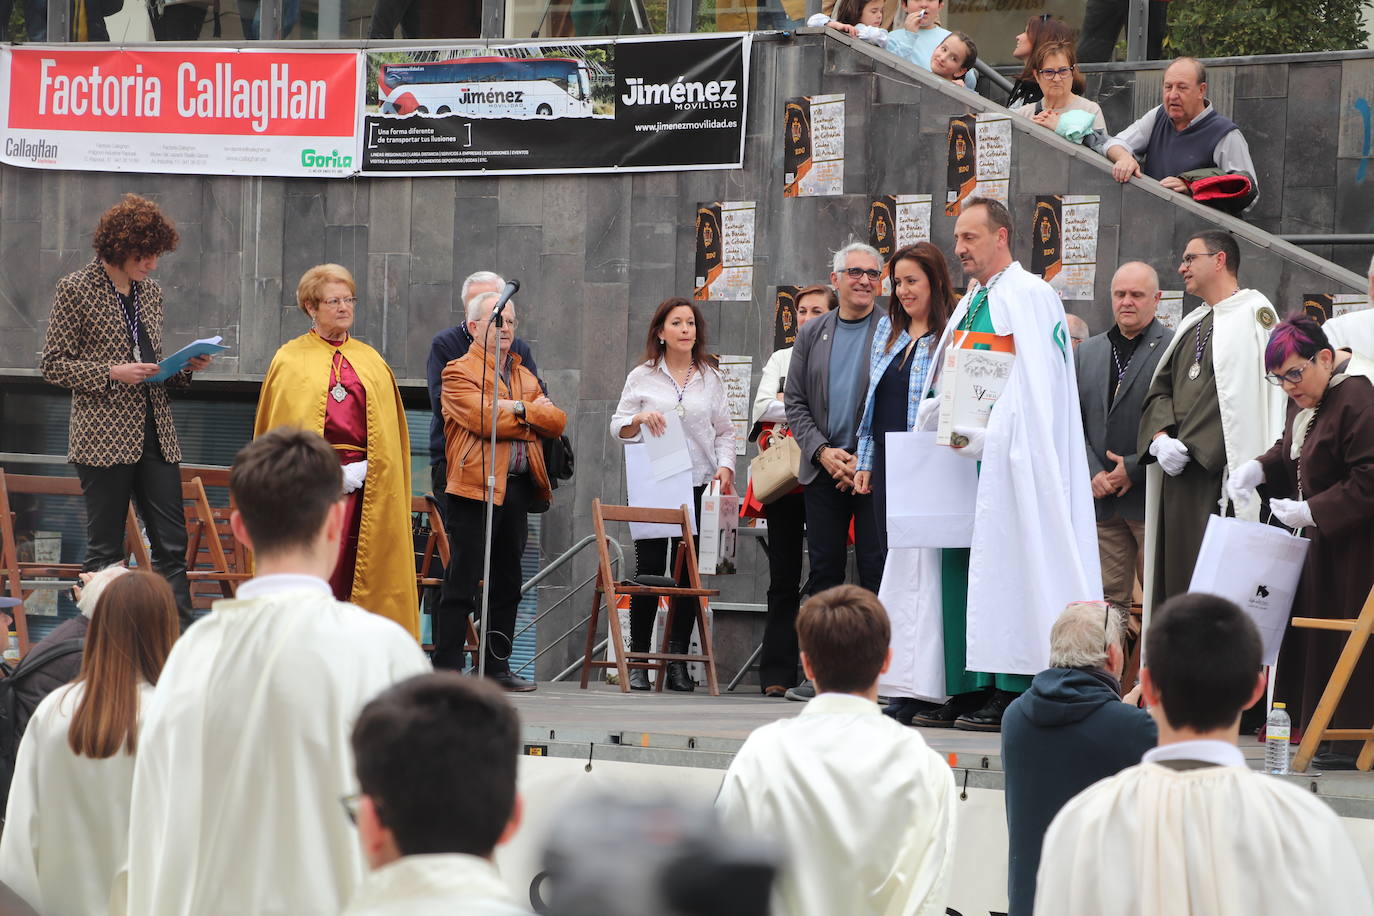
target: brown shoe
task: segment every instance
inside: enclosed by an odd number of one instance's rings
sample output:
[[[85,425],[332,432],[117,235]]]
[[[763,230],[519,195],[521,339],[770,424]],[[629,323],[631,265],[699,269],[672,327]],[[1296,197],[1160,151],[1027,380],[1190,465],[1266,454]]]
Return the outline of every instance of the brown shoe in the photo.
[[[784,698],[788,688],[781,685],[769,685],[764,688],[763,692],[764,696],[771,698]]]

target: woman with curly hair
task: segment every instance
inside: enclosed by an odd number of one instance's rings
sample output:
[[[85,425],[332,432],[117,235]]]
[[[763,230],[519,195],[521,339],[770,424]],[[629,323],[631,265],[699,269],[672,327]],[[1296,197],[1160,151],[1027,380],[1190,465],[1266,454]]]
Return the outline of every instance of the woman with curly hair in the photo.
[[[92,572],[123,561],[126,511],[131,497],[136,501],[152,547],[153,566],[172,586],[184,627],[192,621],[185,561],[187,543],[178,466],[181,455],[167,389],[188,387],[192,372],[207,368],[212,358],[206,355],[191,361],[187,369],[161,382],[150,382],[162,357],[163,298],[159,285],[149,278],[162,254],[175,250],[180,239],[173,224],[152,201],[127,193],[121,202],[102,214],[94,234],[95,257],[89,264],[59,281],[38,368],[47,381],[72,390],[68,460],[76,467],[86,506],[88,547],[83,569]]]

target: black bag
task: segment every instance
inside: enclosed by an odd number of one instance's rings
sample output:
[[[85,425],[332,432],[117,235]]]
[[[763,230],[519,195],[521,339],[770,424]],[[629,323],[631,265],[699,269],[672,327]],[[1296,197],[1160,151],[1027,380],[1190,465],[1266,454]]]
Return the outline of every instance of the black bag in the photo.
[[[55,663],[73,654],[80,654],[84,647],[84,637],[73,637],[49,644],[43,644],[32,651],[11,669],[7,664],[0,663],[0,670],[5,674],[0,680],[0,811],[4,810],[7,801],[19,744],[32,714],[43,698],[70,680],[57,677],[52,670]]]
[[[550,489],[557,490],[560,481],[569,479],[573,476],[574,464],[574,457],[570,441],[566,435],[550,438],[540,438]],[[537,500],[530,505],[528,512],[534,514],[546,513],[551,507],[551,501]]]

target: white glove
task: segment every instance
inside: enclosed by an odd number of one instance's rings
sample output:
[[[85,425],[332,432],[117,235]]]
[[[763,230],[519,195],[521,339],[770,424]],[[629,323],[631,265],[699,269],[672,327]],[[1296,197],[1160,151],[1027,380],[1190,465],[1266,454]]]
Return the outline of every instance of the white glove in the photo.
[[[953,427],[952,443],[960,441],[957,437],[963,436],[967,441],[966,445],[954,449],[956,454],[974,460],[981,460],[984,450],[986,438],[986,429],[981,428]]]
[[[938,413],[940,397],[931,397],[921,401],[918,408],[915,426],[915,430],[933,429],[935,420]]]
[[[345,495],[351,493],[363,486],[368,466],[368,462],[364,460],[343,465],[342,469]]]
[[[1308,502],[1304,500],[1300,501],[1287,499],[1274,499],[1269,502],[1272,513],[1286,526],[1293,529],[1316,527]]]
[[[1176,439],[1166,434],[1153,439],[1149,447],[1149,451],[1157,460],[1164,472],[1170,476],[1178,476],[1191,459],[1186,446]]]
[[[1264,473],[1259,461],[1251,459],[1242,464],[1229,476],[1226,486],[1227,495],[1238,510],[1245,509],[1251,501],[1257,486],[1264,482]]]

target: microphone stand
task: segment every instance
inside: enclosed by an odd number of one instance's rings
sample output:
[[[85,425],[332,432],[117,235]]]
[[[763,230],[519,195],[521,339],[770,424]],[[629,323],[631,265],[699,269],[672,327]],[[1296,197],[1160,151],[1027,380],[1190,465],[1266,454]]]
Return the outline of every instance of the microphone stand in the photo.
[[[486,650],[489,644],[488,630],[494,506],[496,433],[499,410],[499,392],[502,370],[501,331],[505,320],[499,309],[492,317],[491,323],[496,330],[494,346],[495,366],[491,407],[490,451],[486,484],[485,507],[485,551],[483,567],[482,591],[478,645],[478,676],[484,678],[486,671]]]

